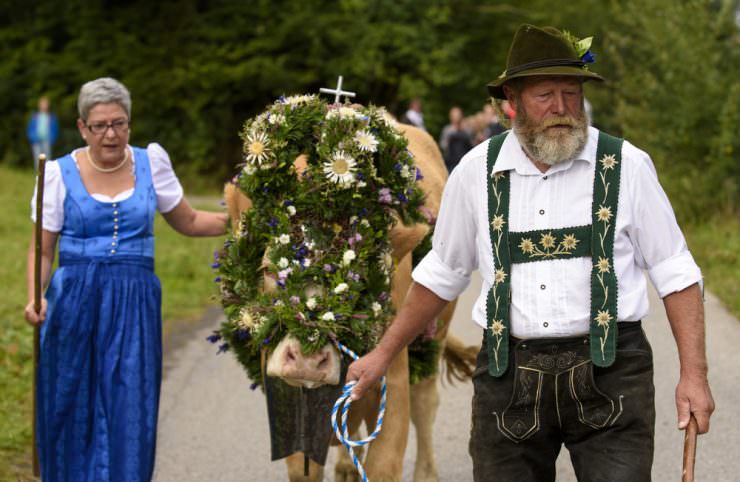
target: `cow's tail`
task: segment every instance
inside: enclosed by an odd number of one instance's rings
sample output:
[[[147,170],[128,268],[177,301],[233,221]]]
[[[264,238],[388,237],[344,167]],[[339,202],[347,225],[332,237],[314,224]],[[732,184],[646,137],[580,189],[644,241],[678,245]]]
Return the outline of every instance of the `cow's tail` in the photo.
[[[469,345],[465,345],[461,340],[448,332],[443,353],[444,364],[443,365],[447,381],[453,384],[456,381],[465,381],[471,379],[476,366],[476,358],[481,346]]]

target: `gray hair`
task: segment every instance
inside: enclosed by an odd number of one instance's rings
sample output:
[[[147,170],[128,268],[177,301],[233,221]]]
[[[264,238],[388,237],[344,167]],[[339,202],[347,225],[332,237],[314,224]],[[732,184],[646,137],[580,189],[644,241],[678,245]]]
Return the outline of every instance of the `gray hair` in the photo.
[[[78,99],[78,110],[81,120],[86,121],[90,111],[95,105],[103,103],[117,103],[124,109],[130,120],[131,116],[131,98],[128,89],[120,82],[110,77],[103,77],[85,83],[81,88]]]

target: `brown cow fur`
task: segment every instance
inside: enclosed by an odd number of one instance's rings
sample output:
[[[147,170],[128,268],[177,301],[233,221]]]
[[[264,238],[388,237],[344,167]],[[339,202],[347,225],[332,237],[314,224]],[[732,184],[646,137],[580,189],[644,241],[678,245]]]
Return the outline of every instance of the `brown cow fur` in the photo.
[[[383,428],[379,436],[370,444],[363,464],[369,479],[374,482],[400,482],[409,428],[409,419],[413,421],[417,434],[417,457],[414,475],[415,482],[430,482],[438,480],[432,445],[432,428],[439,400],[436,376],[409,387],[408,356],[405,348],[392,363],[387,373],[387,405]],[[435,220],[438,213],[447,172],[434,139],[427,133],[414,127],[398,124],[399,128],[409,141],[409,148],[424,177],[419,183],[426,196],[425,207],[431,220]],[[390,236],[397,267],[392,281],[392,298],[395,309],[399,308],[412,282],[411,252],[428,233],[429,227],[422,224],[406,226],[399,222],[392,229]],[[452,339],[443,351],[447,361],[448,373],[459,379],[469,378],[475,362],[476,349],[464,347],[460,341]],[[375,427],[381,388],[377,386],[362,399],[352,404],[349,423],[350,433],[357,434],[363,420],[370,431]],[[297,452],[286,459],[290,482],[323,480],[323,467],[310,460],[308,478],[304,474],[304,455]],[[225,199],[231,221],[240,219],[240,213],[252,206],[252,202],[230,183],[225,189]],[[356,480],[357,472],[347,455],[344,447],[338,447],[342,452],[335,468],[335,481],[347,482]],[[434,337],[444,344],[454,309],[454,301],[442,313],[443,324]],[[300,155],[293,164],[297,174],[305,170],[307,159],[305,155]],[[239,229],[236,221],[232,229]]]

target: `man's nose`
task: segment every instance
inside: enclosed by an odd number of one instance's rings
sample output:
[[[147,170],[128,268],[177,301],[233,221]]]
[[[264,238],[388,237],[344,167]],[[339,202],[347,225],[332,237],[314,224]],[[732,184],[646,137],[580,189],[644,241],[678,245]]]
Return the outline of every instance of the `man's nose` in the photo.
[[[551,108],[551,112],[554,114],[561,115],[565,114],[566,108],[566,104],[564,96],[562,93],[556,93],[553,97]]]

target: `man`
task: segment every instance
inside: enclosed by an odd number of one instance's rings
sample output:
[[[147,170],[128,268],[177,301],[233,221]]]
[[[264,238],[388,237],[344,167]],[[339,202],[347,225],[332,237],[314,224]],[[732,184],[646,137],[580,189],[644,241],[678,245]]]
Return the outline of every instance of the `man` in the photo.
[[[401,119],[402,122],[412,125],[421,129],[426,130],[424,123],[421,100],[418,98],[414,98],[410,101],[408,109],[403,115]]]
[[[516,111],[512,130],[481,144],[465,156],[448,180],[435,230],[433,248],[413,272],[415,282],[397,316],[376,349],[349,367],[347,380],[358,380],[352,395],[359,398],[377,380],[395,354],[468,285],[472,270],[480,269],[484,287],[473,309],[473,320],[484,328],[484,340],[475,374],[470,447],[476,481],[555,481],[555,461],[563,443],[568,447],[579,480],[650,481],[655,419],[652,353],[638,321],[648,313],[645,269],[663,300],[677,344],[681,364],[676,396],[679,429],[687,427],[690,413],[696,417],[700,433],[707,432],[714,405],[707,379],[700,273],[686,245],[648,155],[632,145],[590,128],[584,112],[582,82],[603,79],[585,68],[590,40],[578,41],[553,28],[522,25],[515,34],[504,73],[488,86],[492,96],[507,99]]]
[[[58,122],[54,113],[50,112],[49,105],[49,101],[47,97],[41,96],[38,102],[38,111],[33,113],[31,118],[27,126],[27,136],[32,148],[32,153],[34,160],[34,168],[38,169],[38,158],[41,153],[45,154],[48,158],[52,158],[52,147],[58,135]]]
[[[439,142],[448,172],[451,172],[461,159],[473,146],[471,135],[463,126],[463,112],[460,107],[454,106],[449,110],[449,117],[450,123],[444,127],[441,133]]]

